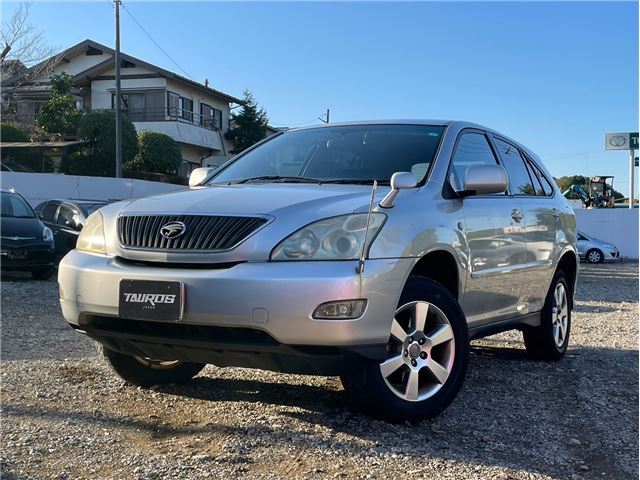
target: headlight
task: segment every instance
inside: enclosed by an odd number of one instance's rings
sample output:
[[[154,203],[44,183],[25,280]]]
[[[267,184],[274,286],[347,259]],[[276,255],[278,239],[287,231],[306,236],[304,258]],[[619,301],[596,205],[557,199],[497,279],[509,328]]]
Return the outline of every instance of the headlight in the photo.
[[[363,249],[367,217],[366,213],[358,214],[344,215],[321,220],[308,225],[292,234],[275,247],[271,255],[271,260],[313,260],[358,259]],[[384,213],[372,213],[370,222],[366,248],[370,246],[380,230],[386,218]]]
[[[76,249],[96,253],[106,254],[106,249],[103,222],[103,217],[101,212],[97,211],[88,217],[86,224],[80,233],[76,245]]]
[[[47,242],[53,242],[54,240],[53,234],[52,230],[48,227],[45,226],[43,230],[43,240]]]

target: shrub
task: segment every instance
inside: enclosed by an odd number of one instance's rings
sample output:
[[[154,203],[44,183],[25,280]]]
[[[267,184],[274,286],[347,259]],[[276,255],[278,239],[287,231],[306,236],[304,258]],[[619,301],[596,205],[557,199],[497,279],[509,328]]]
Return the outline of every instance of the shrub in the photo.
[[[3,142],[28,142],[29,138],[27,134],[15,124],[7,123],[0,123],[0,140]]]
[[[79,139],[88,142],[82,149],[64,158],[61,164],[61,171],[70,174],[105,176],[115,176],[115,111],[98,111],[89,113],[81,117],[79,124],[78,135]],[[137,137],[134,125],[124,114],[122,120],[123,165],[131,161],[136,155],[138,148]]]
[[[138,153],[132,160],[124,165],[124,168],[131,170],[138,171],[160,173],[166,174],[175,173],[179,167],[182,160],[181,152],[177,142],[167,135],[158,132],[142,131],[138,137]]]

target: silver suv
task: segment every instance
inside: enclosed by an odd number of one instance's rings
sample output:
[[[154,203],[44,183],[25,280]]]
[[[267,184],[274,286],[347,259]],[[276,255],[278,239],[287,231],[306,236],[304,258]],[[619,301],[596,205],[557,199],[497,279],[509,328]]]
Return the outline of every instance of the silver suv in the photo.
[[[292,373],[340,375],[346,391],[368,414],[392,421],[416,421],[439,414],[456,396],[466,373],[470,340],[512,329],[522,330],[528,354],[542,360],[559,360],[568,344],[577,272],[576,227],[574,213],[535,154],[520,144],[485,127],[458,121],[379,121],[306,128],[275,135],[235,157],[217,170],[199,169],[192,173],[189,190],[108,205],[91,215],[74,249],[63,260],[58,271],[63,315],[72,327],[94,339],[107,363],[127,382],[141,386],[188,381],[207,364],[260,368]]]

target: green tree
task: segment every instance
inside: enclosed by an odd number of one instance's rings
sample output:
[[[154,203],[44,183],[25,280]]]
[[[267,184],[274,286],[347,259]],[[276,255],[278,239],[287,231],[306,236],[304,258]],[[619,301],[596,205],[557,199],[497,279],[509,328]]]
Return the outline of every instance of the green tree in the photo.
[[[138,171],[171,174],[176,172],[179,167],[182,160],[181,152],[178,143],[169,136],[158,132],[142,131],[138,136],[138,152],[135,157],[124,165],[125,169]]]
[[[73,86],[72,77],[63,72],[63,73],[51,76],[51,97],[39,110],[37,118],[37,124],[47,133],[56,138],[76,137],[81,112],[77,109],[74,101],[71,95],[71,90]]]
[[[267,133],[268,118],[266,112],[263,108],[259,107],[253,95],[249,90],[245,90],[242,106],[239,113],[233,113],[231,119],[232,128],[225,134],[225,138],[233,142],[234,148],[230,153],[238,153],[250,147],[266,137]]]
[[[98,111],[86,114],[81,117],[78,130],[78,138],[87,142],[83,148],[64,158],[61,164],[61,170],[65,173],[82,175],[111,176],[115,175],[115,111]],[[138,149],[137,135],[134,125],[127,117],[123,116],[122,121],[123,165],[129,162],[136,156]]]
[[[0,141],[5,142],[28,142],[29,138],[27,134],[16,124],[8,123],[0,123]]]

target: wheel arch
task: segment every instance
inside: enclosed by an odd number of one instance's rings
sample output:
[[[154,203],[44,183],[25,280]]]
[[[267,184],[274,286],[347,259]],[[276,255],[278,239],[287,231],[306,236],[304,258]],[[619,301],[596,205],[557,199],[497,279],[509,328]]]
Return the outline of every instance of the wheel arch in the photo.
[[[461,268],[455,253],[446,248],[437,248],[428,252],[418,259],[410,271],[408,277],[415,276],[421,276],[436,281],[441,284],[459,301],[464,290],[463,281],[465,277],[461,273]]]
[[[571,290],[570,294],[571,304],[571,309],[574,306],[577,283],[579,257],[574,250],[568,249],[561,255],[556,268],[556,272],[562,270],[567,277]]]

